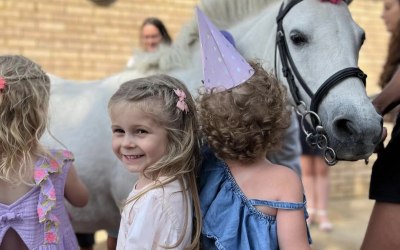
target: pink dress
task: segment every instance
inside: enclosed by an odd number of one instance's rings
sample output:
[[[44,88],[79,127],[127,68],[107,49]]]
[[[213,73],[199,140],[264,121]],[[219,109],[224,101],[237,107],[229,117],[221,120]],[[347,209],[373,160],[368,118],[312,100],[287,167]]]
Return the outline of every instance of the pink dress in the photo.
[[[28,249],[49,250],[71,250],[78,249],[78,244],[67,213],[64,203],[64,188],[69,169],[74,159],[71,152],[63,150],[51,150],[53,158],[41,157],[35,164],[34,178],[36,185],[27,193],[10,205],[0,204],[0,246],[6,232],[12,228],[22,239]]]

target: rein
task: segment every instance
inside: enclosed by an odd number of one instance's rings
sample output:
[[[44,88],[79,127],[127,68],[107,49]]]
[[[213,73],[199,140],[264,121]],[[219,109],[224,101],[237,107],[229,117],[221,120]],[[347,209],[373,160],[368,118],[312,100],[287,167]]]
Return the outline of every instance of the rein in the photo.
[[[318,112],[319,106],[323,99],[331,89],[347,78],[354,77],[361,79],[365,87],[367,75],[360,69],[355,67],[350,67],[340,70],[327,79],[314,94],[307,85],[301,76],[291,56],[285,36],[282,22],[287,13],[297,4],[304,0],[293,0],[288,3],[288,5],[284,7],[284,2],[281,6],[277,18],[277,29],[275,55],[275,74],[277,74],[276,55],[278,50],[282,67],[282,72],[288,83],[289,89],[296,105],[296,111],[299,116],[301,116],[301,126],[303,131],[306,135],[306,142],[312,147],[317,147],[322,150],[323,149],[325,162],[330,166],[335,165],[338,160],[335,151],[329,145],[329,141],[325,130],[322,125]],[[295,77],[303,89],[311,99],[310,109],[308,109],[301,97],[299,91],[297,84],[296,86]],[[306,131],[304,124],[307,116],[310,116],[312,131]]]

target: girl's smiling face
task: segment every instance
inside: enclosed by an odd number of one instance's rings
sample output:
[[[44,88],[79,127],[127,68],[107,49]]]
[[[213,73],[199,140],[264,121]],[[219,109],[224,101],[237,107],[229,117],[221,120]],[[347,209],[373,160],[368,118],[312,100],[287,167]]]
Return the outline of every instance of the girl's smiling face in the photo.
[[[144,112],[138,105],[126,102],[116,103],[111,109],[110,113],[112,133],[112,147],[115,154],[129,171],[133,173],[139,173],[142,178],[143,176],[143,171],[157,162],[166,154],[168,142],[167,131],[163,126],[155,122],[148,113]]]

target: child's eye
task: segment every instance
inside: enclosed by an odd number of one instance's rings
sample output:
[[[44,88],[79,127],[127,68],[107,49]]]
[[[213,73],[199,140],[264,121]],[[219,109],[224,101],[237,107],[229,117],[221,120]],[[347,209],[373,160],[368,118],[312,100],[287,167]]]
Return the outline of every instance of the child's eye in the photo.
[[[138,134],[143,134],[148,133],[146,130],[142,129],[137,129],[136,132]]]
[[[113,129],[113,133],[120,133],[118,134],[123,133],[124,133],[124,130],[123,129],[115,128],[117,129]]]

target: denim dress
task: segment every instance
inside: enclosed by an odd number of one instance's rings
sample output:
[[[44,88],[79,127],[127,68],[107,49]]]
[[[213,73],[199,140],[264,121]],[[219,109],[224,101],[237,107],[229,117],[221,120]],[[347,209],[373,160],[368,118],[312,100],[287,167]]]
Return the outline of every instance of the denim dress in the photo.
[[[201,170],[199,183],[200,193],[200,203],[203,220],[201,239],[201,245],[202,249],[222,249],[231,250],[238,249],[242,250],[253,249],[271,250],[275,249],[279,249],[278,241],[276,217],[264,214],[257,210],[255,206],[266,206],[278,209],[296,210],[300,209],[304,210],[305,220],[308,216],[305,207],[306,202],[299,203],[289,202],[247,199],[235,181],[226,163],[218,158],[208,149],[203,152],[204,159]],[[308,228],[307,229],[308,239],[311,244],[311,240]]]

